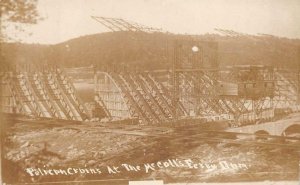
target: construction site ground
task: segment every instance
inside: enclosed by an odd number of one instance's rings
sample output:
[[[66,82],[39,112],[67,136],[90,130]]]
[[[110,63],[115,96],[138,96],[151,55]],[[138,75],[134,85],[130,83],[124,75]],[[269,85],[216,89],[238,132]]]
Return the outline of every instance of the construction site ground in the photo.
[[[267,181],[295,181],[299,179],[299,167],[300,139],[293,139],[285,140],[280,137],[262,138],[254,138],[251,134],[240,137],[236,134],[219,131],[212,131],[210,123],[200,123],[196,125],[175,127],[153,126],[140,126],[136,125],[88,122],[79,122],[48,119],[35,120],[30,118],[13,115],[7,115],[2,125],[2,155],[3,177],[4,181],[12,184],[30,182],[50,184],[54,181],[59,184],[128,184],[128,180],[162,180],[166,183],[173,183],[188,182],[192,183],[203,182],[232,182]],[[101,169],[101,174],[80,173],[71,175],[41,175],[32,177],[26,172],[26,168],[57,169],[79,168],[94,169]],[[227,168],[209,168],[214,164],[221,163],[233,164]],[[141,170],[128,170],[123,167],[124,163],[135,167],[140,166]],[[107,167],[120,167],[118,173],[108,173]],[[173,160],[184,165],[174,166]],[[189,160],[193,162],[192,166],[187,165]],[[158,167],[158,162],[162,163],[162,168]],[[153,168],[146,168],[153,163]]]

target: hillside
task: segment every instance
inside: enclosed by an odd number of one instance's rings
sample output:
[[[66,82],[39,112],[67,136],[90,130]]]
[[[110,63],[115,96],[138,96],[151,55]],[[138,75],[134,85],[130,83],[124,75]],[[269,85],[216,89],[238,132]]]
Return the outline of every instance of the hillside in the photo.
[[[133,66],[138,67],[142,66],[147,69],[158,69],[170,67],[170,63],[172,55],[172,40],[176,39],[196,37],[203,40],[214,41],[218,42],[218,59],[221,66],[237,64],[259,64],[281,66],[292,68],[296,66],[300,53],[299,49],[300,43],[300,39],[288,39],[265,35],[259,36],[240,36],[236,37],[222,36],[214,34],[209,34],[197,36],[178,35],[159,33],[142,33],[120,32],[111,32],[85,36],[69,40],[65,42],[53,45],[15,44],[2,44],[2,52],[3,58],[1,63],[18,64],[30,63],[37,64],[47,63],[71,67],[95,65],[103,67],[114,64],[118,66],[125,63],[129,67]]]

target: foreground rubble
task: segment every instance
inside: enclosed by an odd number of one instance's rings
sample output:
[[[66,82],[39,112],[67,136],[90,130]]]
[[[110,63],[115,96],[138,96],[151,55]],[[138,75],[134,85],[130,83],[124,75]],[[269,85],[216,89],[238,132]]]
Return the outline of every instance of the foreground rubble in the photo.
[[[219,141],[208,139],[207,135],[196,135],[201,129],[197,127],[187,130],[180,128],[153,128],[149,127],[141,128],[137,126],[123,125],[103,125],[95,123],[87,123],[45,120],[34,120],[19,118],[5,130],[6,135],[4,139],[4,169],[10,169],[4,173],[4,177],[9,183],[20,182],[79,181],[90,180],[121,179],[162,179],[166,182],[172,183],[177,182],[213,182],[226,181],[230,182],[258,180],[295,180],[298,176],[298,170],[299,152],[298,148],[277,148],[272,145],[261,146],[227,142],[228,138]],[[101,174],[80,173],[71,175],[43,176],[31,176],[25,171],[29,169],[65,169],[69,168],[82,169],[98,169],[103,170]],[[107,166],[121,166],[121,172],[116,174],[105,171]],[[133,170],[129,171],[124,168],[123,164],[128,164],[134,167],[140,166],[142,170]],[[146,167],[153,163],[154,167]],[[194,135],[191,140],[190,135]]]

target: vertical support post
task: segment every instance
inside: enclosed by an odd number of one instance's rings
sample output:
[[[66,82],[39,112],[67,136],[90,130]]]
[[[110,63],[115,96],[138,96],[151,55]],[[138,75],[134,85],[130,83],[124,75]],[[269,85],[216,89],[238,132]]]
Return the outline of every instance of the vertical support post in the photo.
[[[178,92],[179,88],[178,79],[177,66],[178,65],[179,53],[178,49],[179,49],[178,41],[176,40],[174,44],[173,58],[172,69],[172,73],[173,97],[172,103],[173,107],[173,118],[174,124],[177,121],[178,117],[177,113],[178,107]]]
[[[274,93],[275,89],[275,80],[274,67],[271,68],[271,73],[270,77],[271,75],[272,87],[272,91],[270,97],[270,107],[273,112],[274,110],[274,97],[275,91]],[[272,114],[272,120],[274,116]],[[274,115],[274,112],[273,113]]]
[[[298,47],[297,56],[297,104],[299,104],[300,102],[300,46]]]
[[[98,90],[97,75],[97,70],[95,66],[93,66],[93,70],[94,80],[93,79],[94,87],[93,85],[94,89],[94,100],[95,98],[98,94]]]

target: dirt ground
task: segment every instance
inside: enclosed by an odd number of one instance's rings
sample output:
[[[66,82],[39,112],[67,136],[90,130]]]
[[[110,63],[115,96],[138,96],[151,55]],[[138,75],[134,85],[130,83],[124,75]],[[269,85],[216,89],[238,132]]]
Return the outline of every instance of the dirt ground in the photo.
[[[3,178],[5,183],[52,182],[57,181],[63,184],[111,184],[112,180],[116,184],[128,184],[128,180],[161,179],[166,183],[195,182],[242,182],[271,180],[272,181],[287,181],[299,179],[299,148],[300,144],[299,140],[286,141],[275,138],[261,141],[264,144],[257,144],[258,141],[250,137],[244,137],[242,140],[234,135],[206,131],[204,126],[196,126],[175,128],[159,127],[145,127],[128,125],[89,123],[55,120],[35,120],[23,117],[7,116],[2,130],[3,154],[2,152]],[[83,173],[50,175],[42,174],[31,176],[27,169],[38,169],[42,170],[57,169],[69,170],[69,168],[82,169],[99,169],[102,173]],[[107,167],[118,167],[119,172],[113,173]],[[125,164],[135,168],[126,169]],[[139,165],[140,170],[136,169]]]

